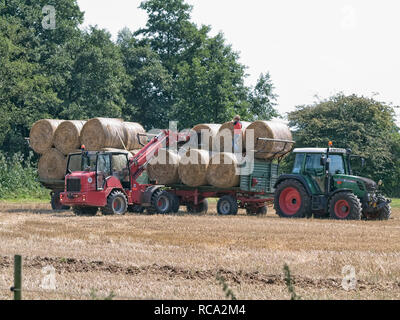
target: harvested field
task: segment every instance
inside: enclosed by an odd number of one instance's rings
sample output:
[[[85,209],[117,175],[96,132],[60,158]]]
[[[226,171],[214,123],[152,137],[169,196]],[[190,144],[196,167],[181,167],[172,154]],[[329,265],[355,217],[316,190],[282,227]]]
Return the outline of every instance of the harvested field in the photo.
[[[224,293],[215,278],[219,271],[239,299],[288,299],[289,295],[284,283],[283,268],[284,263],[289,264],[294,280],[296,293],[304,299],[400,299],[400,209],[395,209],[390,221],[354,221],[344,222],[314,219],[289,220],[277,218],[271,209],[266,217],[247,217],[242,210],[238,216],[228,217],[216,217],[215,203],[210,203],[210,212],[206,215],[189,215],[182,211],[178,214],[162,216],[130,215],[123,217],[75,217],[70,211],[54,213],[47,204],[18,204],[0,203],[0,299],[11,299],[11,293],[7,290],[12,284],[14,254],[22,254],[24,259],[23,276],[23,298],[44,299],[90,299],[95,291],[96,297],[107,297],[112,291],[120,299],[132,298],[191,299],[224,299]],[[56,269],[56,292],[47,292],[39,288],[43,278],[42,268],[49,265]],[[356,269],[357,285],[356,290],[346,291],[341,287],[342,267],[350,265]]]

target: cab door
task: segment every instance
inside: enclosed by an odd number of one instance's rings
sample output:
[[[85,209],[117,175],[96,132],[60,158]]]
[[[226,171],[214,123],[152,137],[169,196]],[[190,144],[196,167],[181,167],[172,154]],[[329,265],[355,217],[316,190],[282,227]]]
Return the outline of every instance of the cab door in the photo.
[[[111,174],[111,165],[110,154],[99,154],[97,158],[96,181],[97,190],[103,190],[105,185],[106,180]]]
[[[322,194],[325,193],[326,186],[325,181],[326,181],[326,177],[324,167],[321,163],[321,160],[322,154],[318,154],[317,153],[313,154],[308,154],[306,155],[305,166],[304,171],[305,169],[305,174],[310,178],[318,192]]]

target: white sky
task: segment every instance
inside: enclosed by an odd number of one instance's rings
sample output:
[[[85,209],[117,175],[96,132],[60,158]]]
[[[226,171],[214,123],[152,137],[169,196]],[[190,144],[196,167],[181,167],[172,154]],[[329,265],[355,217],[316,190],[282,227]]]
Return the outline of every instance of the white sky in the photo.
[[[278,111],[284,113],[293,110],[296,105],[312,103],[316,94],[323,99],[338,92],[362,94],[368,96],[378,93],[377,99],[400,107],[400,95],[398,81],[400,74],[400,2],[396,0],[338,0],[332,1],[308,0],[186,0],[194,6],[192,20],[198,24],[212,25],[212,35],[222,30],[228,43],[232,44],[234,50],[240,52],[242,63],[248,66],[246,84],[254,85],[260,73],[269,71],[278,95]],[[78,0],[81,10],[85,12],[85,25],[96,25],[109,30],[115,38],[119,30],[126,26],[133,31],[146,24],[146,13],[138,7],[140,0]],[[396,111],[400,117],[400,110]]]

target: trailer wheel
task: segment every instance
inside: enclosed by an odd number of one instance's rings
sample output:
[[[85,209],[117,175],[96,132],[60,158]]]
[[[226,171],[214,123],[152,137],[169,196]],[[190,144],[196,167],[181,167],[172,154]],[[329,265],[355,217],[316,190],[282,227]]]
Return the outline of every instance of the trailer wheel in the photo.
[[[293,179],[285,180],[278,185],[275,192],[274,202],[274,206],[277,214],[281,217],[286,218],[303,218],[309,215],[311,211],[311,203],[310,198],[305,189],[303,185],[298,181]]]
[[[88,207],[74,206],[73,209],[74,214],[77,216],[94,216],[97,214],[98,208],[96,207]]]
[[[51,193],[51,206],[53,210],[58,211],[65,210],[69,210],[70,208],[69,206],[65,206],[61,204],[60,199],[60,193],[62,192],[57,191]]]
[[[124,215],[126,212],[128,208],[128,202],[126,197],[124,193],[120,191],[116,190],[111,192],[107,199],[107,204],[106,206],[101,208],[102,214],[105,215]]]
[[[174,209],[175,203],[175,201],[171,193],[168,192],[164,190],[164,191],[159,192],[153,197],[152,201],[152,205],[156,210],[157,213],[162,214],[166,214],[170,213]]]
[[[332,197],[329,202],[329,214],[332,219],[343,220],[360,220],[362,213],[362,206],[360,201],[356,195],[350,192],[339,192]]]
[[[237,200],[233,197],[229,195],[227,195],[220,198],[217,203],[217,211],[219,215],[236,215],[238,211],[238,205]]]
[[[193,203],[191,203],[187,204],[187,211],[188,213],[197,214],[206,214],[208,210],[208,201],[209,200],[205,199],[204,200],[196,205]]]

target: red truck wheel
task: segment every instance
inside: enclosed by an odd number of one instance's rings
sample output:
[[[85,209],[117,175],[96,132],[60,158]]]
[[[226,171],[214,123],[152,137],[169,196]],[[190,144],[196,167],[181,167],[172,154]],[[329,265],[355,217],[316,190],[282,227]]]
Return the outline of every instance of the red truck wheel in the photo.
[[[280,217],[289,218],[303,218],[311,214],[311,210],[310,205],[311,203],[310,198],[306,191],[304,187],[299,181],[293,179],[289,179],[280,183],[277,188],[275,192],[274,205],[276,212]]]

